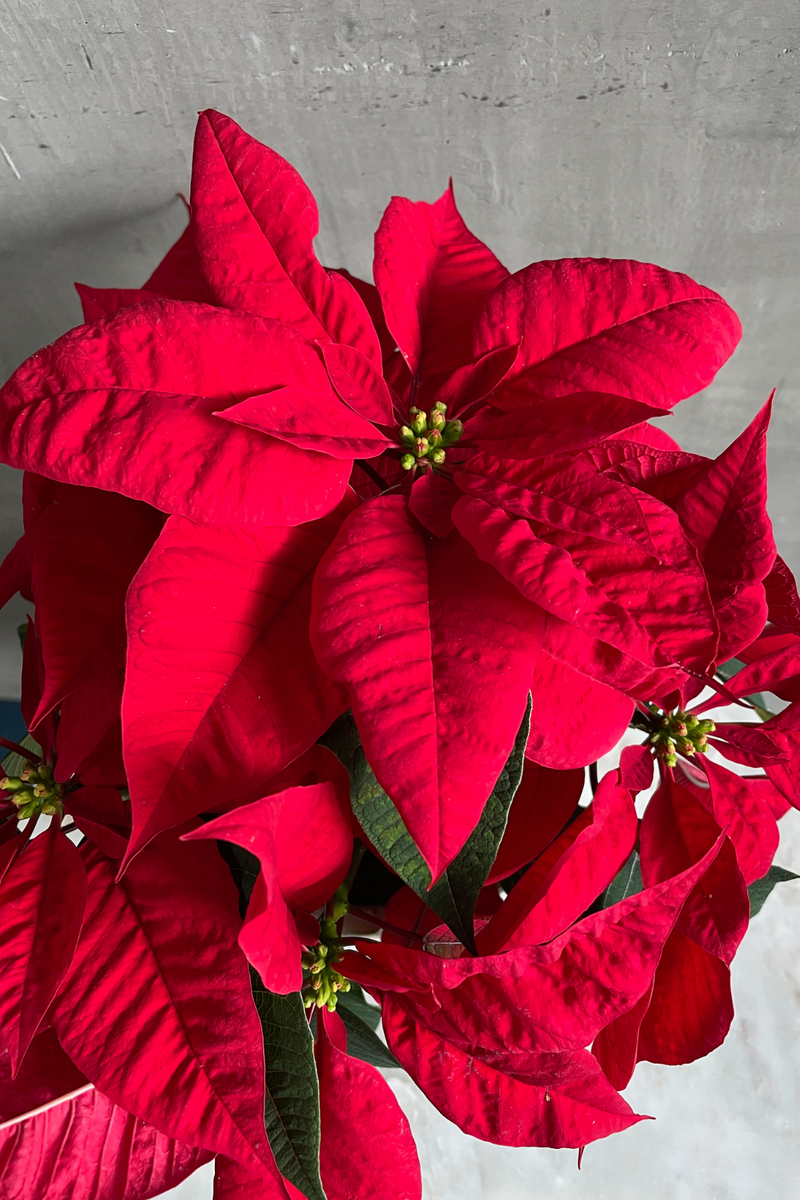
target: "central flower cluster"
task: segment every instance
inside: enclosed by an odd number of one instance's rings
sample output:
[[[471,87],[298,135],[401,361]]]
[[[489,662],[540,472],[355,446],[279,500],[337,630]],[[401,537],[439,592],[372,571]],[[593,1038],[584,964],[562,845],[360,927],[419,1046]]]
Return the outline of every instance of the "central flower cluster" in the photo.
[[[426,460],[435,466],[441,466],[445,461],[447,448],[459,441],[463,433],[463,423],[459,420],[448,421],[446,417],[446,405],[437,401],[429,413],[416,407],[409,408],[410,424],[400,427],[400,445],[406,452],[401,459],[401,466],[408,471]]]
[[[666,766],[673,767],[677,762],[677,752],[691,758],[697,753],[707,753],[707,735],[715,730],[715,723],[709,719],[700,719],[693,713],[679,710],[664,713],[656,705],[649,703],[648,707],[653,715],[648,724],[650,735],[649,741],[657,756],[663,756]]]
[[[341,955],[341,946],[337,934],[336,925],[333,920],[326,918],[321,921],[320,941],[317,945],[305,949],[302,958],[303,974],[308,976],[308,981],[303,988],[303,1001],[306,1008],[325,1007],[332,1013],[336,1008],[339,991],[348,992],[350,988],[350,982],[334,968]]]
[[[11,793],[11,799],[18,809],[19,819],[25,819],[41,814],[48,816],[63,813],[63,785],[53,780],[53,766],[43,763],[24,767],[19,776],[4,776],[0,781],[0,788]]]

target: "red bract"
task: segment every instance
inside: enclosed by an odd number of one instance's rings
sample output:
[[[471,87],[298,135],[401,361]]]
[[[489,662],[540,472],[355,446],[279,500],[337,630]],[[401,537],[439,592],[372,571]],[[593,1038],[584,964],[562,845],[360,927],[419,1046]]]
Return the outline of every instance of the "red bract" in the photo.
[[[560,853],[542,886],[526,887],[525,876],[479,935],[480,957],[450,957],[461,948],[441,929],[426,934],[427,954],[385,934],[382,944],[364,943],[342,957],[340,969],[381,997],[388,1041],[395,1054],[437,1107],[464,1130],[487,1140],[510,1145],[579,1146],[639,1121],[584,1050],[603,1026],[629,1010],[650,987],[663,947],[693,886],[713,861],[719,846],[678,875],[595,915],[576,920],[619,869],[635,839],[636,821],[630,796],[608,775],[596,795],[597,812],[589,813],[565,853]],[[397,920],[398,903],[404,903],[407,924],[415,904],[398,897],[388,911]]]
[[[512,276],[464,225],[449,190],[435,205],[393,199],[376,234],[376,293],[320,266],[312,250],[318,220],[312,196],[291,166],[218,113],[201,114],[196,141],[190,229],[140,295],[84,292],[93,311],[128,305],[71,334],[21,368],[0,396],[0,447],[7,460],[61,479],[115,490],[209,526],[294,525],[335,508],[354,460],[370,458],[390,482],[401,465],[446,472],[435,488],[426,476],[347,522],[317,578],[314,645],[324,669],[347,688],[379,780],[396,800],[435,877],[449,864],[474,826],[516,734],[541,641],[542,614],[548,683],[559,659],[602,684],[644,695],[674,687],[683,665],[705,671],[714,659],[718,634],[702,571],[675,514],[660,501],[611,479],[580,453],[625,429],[651,444],[643,422],[709,382],[740,336],[738,320],[719,297],[685,277],[639,263],[587,259],[535,264]],[[402,662],[406,691],[423,686],[422,719],[451,692],[421,755],[410,738],[397,743],[386,699],[398,683],[393,598],[413,577],[416,607],[430,605],[438,628],[418,623]],[[131,783],[144,823],[135,845],[187,811],[179,796],[144,828],[179,762],[181,731],[158,780]],[[525,633],[510,662],[506,638],[494,636],[491,606],[508,584],[523,595],[514,604]],[[345,579],[359,570],[367,524],[388,555],[370,562],[368,617]],[[454,737],[467,727],[475,740],[468,785],[457,807],[449,798],[463,789]],[[500,721],[490,683],[503,663],[507,687]],[[547,737],[541,739],[542,761],[565,765]],[[614,718],[587,751],[602,752],[617,723]],[[446,653],[453,680],[441,683],[434,661]],[[441,571],[458,580],[459,602],[442,587]],[[399,719],[415,719],[414,704]]]
[[[268,989],[284,995],[302,988],[301,945],[309,940],[308,915],[326,902],[344,878],[353,853],[347,772],[327,749],[317,747],[292,765],[289,772],[299,783],[226,814],[185,835],[183,840],[221,839],[235,843],[257,856],[261,866],[238,942]],[[300,909],[307,917],[298,931],[293,913]],[[316,776],[321,782],[299,782]]]

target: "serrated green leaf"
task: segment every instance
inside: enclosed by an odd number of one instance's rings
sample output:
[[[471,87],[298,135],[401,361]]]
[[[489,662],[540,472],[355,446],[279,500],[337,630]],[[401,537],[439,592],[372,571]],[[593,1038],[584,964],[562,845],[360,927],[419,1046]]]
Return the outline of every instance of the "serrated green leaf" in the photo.
[[[2,772],[9,776],[19,776],[21,770],[30,762],[14,751],[10,751],[2,760]],[[18,743],[22,747],[31,751],[40,758],[42,753],[41,747],[30,734],[26,734]]]
[[[338,1002],[338,1007],[344,1006],[351,1010],[365,1022],[372,1031],[376,1030],[381,1020],[381,1010],[379,1006],[369,1004],[360,985],[352,981],[348,992],[339,993]]]
[[[347,1032],[347,1053],[352,1056],[377,1067],[400,1067],[394,1055],[356,1011],[343,1002],[346,993],[340,993],[337,1008]]]
[[[643,883],[639,853],[635,849],[603,893],[599,907],[601,911],[633,895],[640,893],[643,889]]]
[[[343,761],[351,776],[351,803],[355,815],[373,846],[400,878],[445,921],[462,944],[474,951],[474,912],[477,899],[491,868],[506,826],[511,802],[521,779],[529,727],[532,700],[529,696],[525,714],[510,756],[485,806],[479,823],[455,860],[430,891],[431,875],[392,801],[377,781],[364,753],[352,716],[343,717],[321,740]]]
[[[761,910],[767,898],[777,883],[798,879],[800,876],[786,869],[773,865],[765,876],[749,885],[748,892],[750,899],[750,914],[751,918]]]
[[[313,1050],[313,1039],[300,993],[284,996],[269,992],[251,971],[255,1004],[262,1026],[266,1066],[265,1127],[279,1171],[310,1200],[326,1200],[319,1173],[320,1129],[319,1085]]]

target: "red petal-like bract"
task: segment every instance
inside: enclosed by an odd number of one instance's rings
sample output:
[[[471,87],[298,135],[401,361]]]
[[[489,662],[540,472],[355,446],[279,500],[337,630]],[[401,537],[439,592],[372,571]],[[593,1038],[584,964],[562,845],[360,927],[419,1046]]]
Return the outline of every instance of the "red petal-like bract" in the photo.
[[[474,828],[513,745],[525,708],[533,662],[539,647],[541,617],[500,576],[484,565],[455,533],[444,539],[431,538],[409,513],[402,496],[385,496],[368,502],[349,517],[319,567],[314,582],[312,641],[321,665],[332,678],[347,683],[367,759],[396,806],[435,879],[455,857]]]
[[[486,883],[491,883],[506,878],[538,856],[562,830],[575,811],[583,788],[585,773],[583,768],[570,770],[554,770],[526,761],[520,783],[512,801],[505,832]]]
[[[81,1095],[50,1108],[0,1132],[0,1190],[5,1200],[148,1200],[174,1188],[213,1156],[210,1152],[172,1139],[118,1107],[94,1088]]]
[[[89,1080],[117,1105],[169,1136],[248,1163],[257,1161],[276,1172],[264,1130],[264,1063],[261,1028],[252,998],[247,965],[235,942],[240,928],[237,893],[225,864],[213,844],[190,844],[162,838],[134,860],[122,882],[115,882],[116,864],[86,844],[80,848],[88,872],[89,888],[85,922],[72,966],[50,1015],[64,1049]]]
[[[476,322],[474,344],[476,356],[500,345],[521,344],[517,370],[491,399],[509,409],[530,403],[530,396],[552,398],[582,391],[603,391],[631,397],[664,409],[705,387],[733,351],[742,333],[737,316],[717,294],[684,276],[653,265],[623,260],[597,259],[566,259],[535,263],[514,274],[490,296]]]
[[[6,875],[0,887],[0,1051],[8,1050],[13,1071],[17,1068],[70,965],[81,928],[86,900],[86,873],[80,853],[54,822],[46,833],[31,840]]]
[[[29,532],[37,631],[41,643],[44,668],[44,691],[33,725],[82,684],[123,667],[125,659],[124,603],[128,587],[163,525],[163,516],[153,509],[117,494],[59,484],[51,487],[51,502],[45,506]],[[83,705],[83,721],[95,707]]]
[[[200,115],[196,133],[192,183],[192,214],[200,273],[211,300],[219,304],[272,318],[294,327],[308,340],[322,339],[355,346],[379,367],[382,360],[378,340],[364,304],[354,289],[339,273],[326,271],[317,260],[312,245],[318,230],[318,214],[313,195],[295,170],[285,159],[244,132],[234,121],[220,113],[208,109]]]
[[[202,811],[254,800],[265,793],[267,780],[314,742],[346,708],[345,693],[321,672],[311,648],[308,631],[312,572],[355,500],[351,494],[334,514],[303,526],[244,530],[201,527],[181,517],[171,518],[131,587],[128,600],[128,662],[123,710],[126,764],[132,799],[133,827],[132,855],[152,836]]]
[[[585,1051],[575,1052],[569,1059],[579,1058],[584,1077],[544,1085],[541,1072],[528,1078],[523,1060],[515,1071],[511,1064],[502,1070],[446,1040],[406,1014],[398,1003],[388,1002],[383,1012],[387,1037],[395,1055],[435,1107],[464,1132],[485,1141],[510,1146],[578,1147],[626,1128],[642,1120],[608,1082],[600,1068]],[[548,1061],[548,1075],[558,1078]]]
[[[350,822],[349,775],[330,752],[318,747],[319,756],[326,756],[333,781],[290,787],[219,817],[185,836],[186,840],[221,839],[235,843],[258,857],[261,866],[238,942],[268,989],[281,995],[302,990],[301,943],[291,910],[297,908],[314,909],[327,900],[343,880],[351,861],[353,841]]]
[[[321,1132],[320,1167],[322,1180],[328,1200],[364,1200],[368,1197],[379,1197],[383,1200],[422,1200],[422,1180],[416,1148],[407,1119],[387,1083],[376,1068],[347,1054],[345,1028],[339,1015],[322,1010],[321,1030],[316,1043],[316,1059],[320,1082]]]
[[[374,274],[388,326],[413,374],[421,381],[456,370],[472,361],[472,330],[474,319],[485,298],[510,275],[490,250],[468,230],[456,207],[451,187],[433,204],[394,197],[385,211],[375,236]]]
[[[542,651],[534,668],[531,689],[534,698],[526,757],[545,766],[562,771],[582,767],[598,759],[616,745],[629,723],[635,703],[622,693],[576,671]]]
[[[329,391],[331,386],[318,350],[285,325],[255,315],[160,299],[136,306],[70,332],[23,364],[0,391],[0,454],[4,462],[64,482],[110,490],[210,525],[296,524],[331,511],[343,496],[349,465],[226,422],[212,414],[250,396],[293,385]]]

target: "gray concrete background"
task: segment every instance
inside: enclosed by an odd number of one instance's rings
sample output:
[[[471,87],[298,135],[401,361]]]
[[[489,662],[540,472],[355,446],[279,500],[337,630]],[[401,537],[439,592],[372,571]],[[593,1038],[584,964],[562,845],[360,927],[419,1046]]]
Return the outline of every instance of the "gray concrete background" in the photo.
[[[453,175],[457,199],[469,224],[513,270],[541,256],[606,255],[651,260],[688,273],[724,294],[743,318],[745,341],[706,394],[682,405],[668,427],[690,449],[715,454],[746,424],[774,386],[778,391],[770,452],[772,514],[781,551],[800,570],[800,512],[796,465],[800,444],[800,157],[798,153],[800,13],[795,0],[768,0],[745,6],[725,0],[495,0],[361,0],[307,3],[302,0],[0,0],[0,375],[81,319],[71,282],[125,286],[140,284],[185,223],[177,191],[187,189],[196,110],[219,107],[290,159],[313,187],[322,213],[319,251],[323,261],[369,275],[373,230],[392,192],[432,201]],[[692,1196],[692,1200],[760,1200],[768,1194],[797,1195],[796,1096],[782,1090],[788,1046],[796,1041],[796,991],[762,942],[764,985],[735,1041],[724,1049],[735,1065],[667,1072],[671,1121],[668,1132],[639,1126],[626,1144],[641,1146],[641,1162],[625,1152],[625,1188],[614,1184],[612,1143],[597,1154],[608,1166],[592,1185],[590,1152],[580,1178],[580,1195]],[[461,1196],[571,1195],[579,1184],[544,1174],[538,1187],[492,1184],[498,1151],[488,1149],[468,1178],[450,1165],[477,1162],[475,1144],[444,1133],[420,1115],[427,1179],[462,1179]],[[753,1155],[720,1160],[718,1133],[743,1085],[756,1099],[730,1130],[752,1130]],[[16,695],[18,663],[13,630],[25,607],[17,605],[0,626],[0,696]],[[0,478],[0,551],[18,536],[18,479],[9,471]],[[524,1153],[526,1171],[545,1159]],[[431,1182],[430,1197],[451,1194]],[[714,1159],[708,1174],[702,1146]]]

